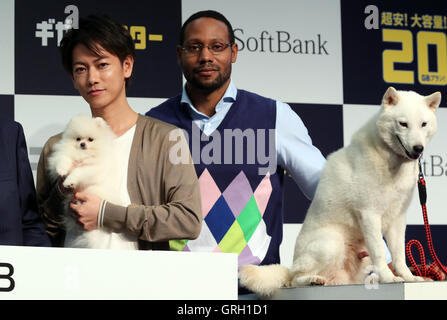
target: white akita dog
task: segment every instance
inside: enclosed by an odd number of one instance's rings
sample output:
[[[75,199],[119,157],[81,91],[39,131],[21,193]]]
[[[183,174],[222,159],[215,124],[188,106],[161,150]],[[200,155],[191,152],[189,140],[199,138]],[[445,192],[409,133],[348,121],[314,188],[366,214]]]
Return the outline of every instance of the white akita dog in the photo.
[[[425,97],[411,91],[397,91],[391,86],[384,95],[380,112],[356,132],[348,146],[329,155],[313,200],[296,241],[293,266],[289,269],[281,265],[259,266],[248,265],[240,269],[240,283],[249,289],[262,295],[271,295],[278,287],[317,284],[325,285],[344,284],[361,284],[365,282],[366,272],[372,265],[381,282],[423,281],[423,278],[412,275],[405,262],[405,213],[409,205],[418,176],[418,159],[429,141],[437,129],[437,121],[434,113],[441,101],[441,94],[437,92]],[[386,240],[392,256],[392,263],[396,276],[387,265],[382,235]]]

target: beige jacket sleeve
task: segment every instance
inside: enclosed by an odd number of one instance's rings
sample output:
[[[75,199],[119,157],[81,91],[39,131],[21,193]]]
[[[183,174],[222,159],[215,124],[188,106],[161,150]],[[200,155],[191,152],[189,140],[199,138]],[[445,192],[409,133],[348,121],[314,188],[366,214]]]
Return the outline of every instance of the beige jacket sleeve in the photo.
[[[141,116],[136,130],[129,163],[128,189],[132,204],[126,207],[107,202],[104,209],[103,226],[116,230],[126,229],[135,234],[139,239],[151,242],[158,242],[177,239],[192,239],[197,238],[201,230],[201,223],[202,219],[200,190],[196,172],[192,162],[189,147],[183,135],[175,134],[176,140],[171,141],[170,136],[172,130],[181,130],[177,128],[152,118],[145,117],[146,123],[141,125]],[[187,163],[174,164],[169,154],[177,149],[187,153]]]

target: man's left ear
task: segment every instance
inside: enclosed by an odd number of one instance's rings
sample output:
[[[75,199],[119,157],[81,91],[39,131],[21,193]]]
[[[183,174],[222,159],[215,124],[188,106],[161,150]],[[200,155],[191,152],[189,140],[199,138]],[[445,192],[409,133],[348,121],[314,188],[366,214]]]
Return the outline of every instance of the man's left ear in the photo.
[[[123,62],[123,69],[125,78],[129,78],[132,74],[133,69],[134,59],[133,57],[129,55],[129,56],[126,57]]]
[[[234,63],[236,62],[237,58],[238,49],[238,45],[235,43],[231,46],[232,56],[231,62]]]

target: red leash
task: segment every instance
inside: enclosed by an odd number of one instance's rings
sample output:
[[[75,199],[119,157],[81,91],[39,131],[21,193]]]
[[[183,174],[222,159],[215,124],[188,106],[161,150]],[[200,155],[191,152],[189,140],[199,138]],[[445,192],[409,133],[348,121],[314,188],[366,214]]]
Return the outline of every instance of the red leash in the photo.
[[[426,184],[422,170],[421,162],[419,157],[419,170],[418,187],[420,202],[422,209],[423,216],[426,235],[428,245],[430,254],[434,261],[427,269],[424,251],[422,245],[419,241],[415,240],[410,240],[406,245],[406,253],[409,260],[417,276],[428,277],[434,280],[440,280],[443,278],[440,272],[435,270],[436,265],[447,277],[447,269],[440,261],[435,252],[432,239],[430,226],[428,221],[426,203],[427,196],[426,191]],[[416,245],[418,249],[421,262],[420,268],[416,263],[411,251],[411,246]]]

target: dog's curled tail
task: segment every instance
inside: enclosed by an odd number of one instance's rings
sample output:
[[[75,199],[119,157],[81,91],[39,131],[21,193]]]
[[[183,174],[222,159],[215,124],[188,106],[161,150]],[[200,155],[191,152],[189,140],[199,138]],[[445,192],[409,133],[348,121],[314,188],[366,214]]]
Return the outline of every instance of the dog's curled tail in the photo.
[[[243,266],[240,270],[240,284],[252,291],[262,296],[270,296],[278,289],[285,286],[290,286],[291,278],[291,274],[288,268],[277,264],[272,265],[261,266],[249,265]]]

